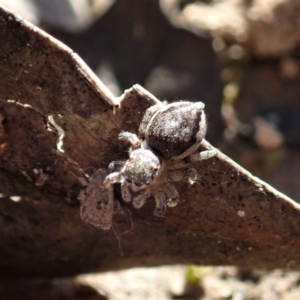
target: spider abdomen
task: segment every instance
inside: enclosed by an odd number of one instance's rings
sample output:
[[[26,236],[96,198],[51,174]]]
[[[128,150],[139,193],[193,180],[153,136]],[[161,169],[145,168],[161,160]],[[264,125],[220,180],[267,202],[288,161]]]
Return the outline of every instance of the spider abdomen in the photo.
[[[149,146],[164,158],[167,159],[181,155],[191,147],[201,141],[204,137],[206,133],[206,123],[204,111],[204,104],[201,102],[191,103],[193,102],[178,102],[163,107],[154,114],[148,124],[146,131],[146,139]]]

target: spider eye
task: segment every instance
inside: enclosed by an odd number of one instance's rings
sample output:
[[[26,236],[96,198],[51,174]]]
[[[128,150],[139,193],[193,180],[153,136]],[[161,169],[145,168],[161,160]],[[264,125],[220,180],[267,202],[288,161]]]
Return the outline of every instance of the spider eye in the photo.
[[[132,183],[132,180],[130,178],[126,178],[126,180],[128,183]]]
[[[144,184],[141,182],[135,182],[135,185],[140,187],[141,186]]]
[[[156,165],[158,164],[152,163],[150,167],[152,172],[154,171],[155,172],[160,168]]]

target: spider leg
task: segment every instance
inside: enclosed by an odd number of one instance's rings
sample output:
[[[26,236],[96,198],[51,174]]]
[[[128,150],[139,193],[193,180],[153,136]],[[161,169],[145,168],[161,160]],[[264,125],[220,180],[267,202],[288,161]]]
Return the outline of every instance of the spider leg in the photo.
[[[132,198],[132,193],[129,188],[129,184],[124,180],[121,184],[121,187],[122,197],[125,202],[130,202]]]
[[[186,174],[186,169],[182,169],[180,170],[170,170],[168,174],[168,181],[175,182],[181,181],[182,180],[186,178],[187,177]]]
[[[191,168],[184,168],[186,169],[174,170],[169,171],[168,176],[168,180],[172,182],[177,182],[182,180],[186,178],[188,178],[189,183],[192,184],[196,181],[200,179],[200,177],[196,170],[197,169]]]
[[[161,192],[156,193],[154,196],[156,202],[156,206],[154,211],[154,215],[158,217],[164,217],[166,210],[167,202],[166,195],[164,193],[160,191]]]
[[[193,162],[205,160],[209,159],[213,157],[217,154],[217,150],[215,149],[210,149],[212,150],[207,150],[199,152],[196,152],[190,155],[190,161]]]
[[[118,140],[126,141],[130,142],[132,149],[137,149],[141,147],[141,143],[136,134],[124,131],[120,133],[118,137],[120,139]]]
[[[189,164],[190,163],[183,160],[178,160],[180,161],[174,161],[174,162],[170,168],[168,169],[172,170],[176,170],[179,169],[188,168]]]
[[[109,164],[108,169],[111,172],[120,171],[121,168],[125,165],[126,161],[113,161]]]
[[[144,204],[147,198],[149,198],[151,194],[151,191],[148,189],[146,189],[141,191],[140,190],[139,194],[134,197],[132,201],[133,202],[133,206],[137,209],[141,208]]]
[[[121,173],[119,172],[114,172],[112,173],[111,173],[107,176],[106,177],[103,183],[106,189],[108,190],[113,184],[122,182],[122,178],[123,178]]]
[[[115,201],[114,197],[114,193],[113,184],[116,183],[121,182],[122,180],[122,176],[120,172],[115,172],[113,173],[112,173],[107,176],[106,177],[103,183],[105,187],[108,192],[108,202],[110,203],[114,203]]]
[[[167,204],[169,207],[173,207],[177,205],[179,201],[179,195],[177,190],[173,184],[169,183],[168,183],[164,186],[163,191],[168,198],[167,203]]]

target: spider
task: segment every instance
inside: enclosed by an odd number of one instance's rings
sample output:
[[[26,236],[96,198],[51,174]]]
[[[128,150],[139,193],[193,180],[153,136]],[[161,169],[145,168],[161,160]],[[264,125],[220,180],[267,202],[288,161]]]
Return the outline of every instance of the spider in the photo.
[[[151,195],[154,197],[156,204],[154,215],[158,217],[164,217],[167,206],[172,207],[177,205],[179,201],[179,195],[177,190],[172,183],[186,179],[192,184],[199,178],[196,170],[190,166],[190,162],[199,161],[210,158],[216,155],[217,150],[207,150],[199,152],[199,147],[206,134],[207,126],[204,110],[204,103],[200,102],[194,102],[182,101],[169,104],[162,102],[147,109],[139,127],[139,138],[136,134],[128,132],[121,132],[119,135],[119,140],[130,142],[129,157],[126,161],[113,161],[109,166],[110,171],[118,170],[109,174],[104,181],[104,185],[107,190],[110,203],[114,202],[114,194],[113,185],[120,182],[123,201],[132,202],[134,208],[138,209],[142,207]]]

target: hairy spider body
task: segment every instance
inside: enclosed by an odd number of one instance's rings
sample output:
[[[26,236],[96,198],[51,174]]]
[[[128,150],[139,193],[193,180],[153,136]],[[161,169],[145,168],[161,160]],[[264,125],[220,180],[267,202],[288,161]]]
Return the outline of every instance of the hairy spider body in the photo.
[[[199,146],[206,133],[207,128],[204,110],[204,104],[200,102],[193,103],[185,101],[169,104],[163,103],[157,107],[153,107],[149,117],[146,113],[139,130],[139,136],[145,138],[150,148],[157,152],[159,154],[165,159],[179,159],[188,156],[191,147],[196,150]]]
[[[125,162],[112,162],[109,167],[113,170],[118,163],[120,166],[119,170],[108,175],[104,180],[104,184],[109,193],[112,201],[114,197],[113,186],[114,183],[121,183],[122,198],[127,202],[132,202],[135,208],[140,208],[151,195],[154,196],[156,203],[154,214],[159,217],[164,216],[167,206],[176,206],[179,200],[179,196],[176,188],[171,182],[180,181],[187,178],[191,184],[199,178],[196,170],[190,167],[189,161],[199,161],[210,158],[216,154],[216,150],[207,150],[199,153],[198,149],[206,133],[207,127],[203,102],[191,102],[183,101],[169,104],[164,102],[148,108],[141,122],[139,130],[139,139],[135,134],[127,132],[121,132],[118,139],[130,142],[130,158]]]

